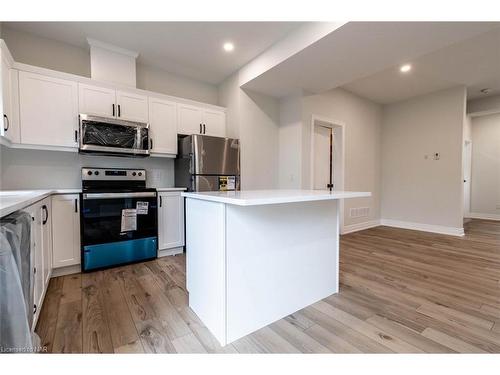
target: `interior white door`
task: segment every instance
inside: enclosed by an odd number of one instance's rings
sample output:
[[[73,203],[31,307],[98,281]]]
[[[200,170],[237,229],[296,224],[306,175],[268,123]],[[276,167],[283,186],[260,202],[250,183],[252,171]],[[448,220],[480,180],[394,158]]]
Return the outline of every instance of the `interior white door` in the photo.
[[[116,92],[114,89],[84,84],[78,84],[79,92],[79,113],[107,117],[115,117],[117,109],[116,106]]]
[[[20,71],[19,76],[19,91],[21,135],[21,143],[26,144],[53,146],[77,147],[77,143],[78,113],[78,91],[76,82]]]
[[[125,120],[141,122],[148,122],[148,98],[149,97],[129,92],[121,91],[116,91],[117,113],[117,117]]]
[[[80,263],[80,227],[79,204],[79,195],[73,194],[65,194],[63,195],[56,195],[52,197],[52,230],[53,268],[63,267]]]
[[[226,133],[226,127],[225,114],[223,111],[211,110],[205,109],[203,118],[204,130],[204,134],[208,135],[221,137],[225,137]]]
[[[180,134],[190,135],[193,134],[202,134],[203,130],[202,123],[203,125],[203,111],[201,108],[189,105],[179,104],[178,107],[178,125],[177,132]]]
[[[161,192],[158,195],[159,218],[158,216],[159,236],[159,250],[167,249],[177,247],[184,246],[185,241],[184,228],[184,199],[180,194],[180,192]]]
[[[150,97],[149,100],[149,111],[150,135],[152,142],[152,152],[168,154],[177,154],[177,103]]]
[[[465,141],[464,146],[463,170],[464,184],[464,217],[469,217],[470,212],[471,194],[471,181],[472,151],[472,143],[469,141]]]
[[[331,165],[333,165],[331,158],[332,157],[330,145],[332,133],[332,128],[316,125],[314,128],[314,179],[313,188],[316,189],[323,190],[328,189],[328,185],[330,181]]]

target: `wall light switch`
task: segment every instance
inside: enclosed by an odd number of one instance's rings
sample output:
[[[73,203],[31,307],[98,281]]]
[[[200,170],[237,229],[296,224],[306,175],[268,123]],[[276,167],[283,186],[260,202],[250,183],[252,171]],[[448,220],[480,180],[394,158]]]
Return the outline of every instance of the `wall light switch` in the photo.
[[[436,152],[435,154],[434,152],[433,159],[436,160],[440,160],[440,153]]]

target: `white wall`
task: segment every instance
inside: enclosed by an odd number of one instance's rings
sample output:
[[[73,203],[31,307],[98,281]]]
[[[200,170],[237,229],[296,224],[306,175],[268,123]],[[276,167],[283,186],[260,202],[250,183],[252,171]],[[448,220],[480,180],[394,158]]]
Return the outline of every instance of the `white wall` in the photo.
[[[495,111],[500,111],[500,95],[493,96],[489,96],[481,98],[474,99],[467,102],[467,113],[471,114],[473,113],[477,113]]]
[[[76,153],[69,152],[11,149],[0,145],[0,189],[7,190],[27,189],[64,188],[81,188],[81,167],[142,168],[147,170],[147,184],[151,187],[174,187],[174,159],[162,158],[126,158],[83,155]]]
[[[283,97],[280,101],[280,115],[279,138],[279,187],[286,189],[298,189],[302,188],[302,134],[303,130],[302,107],[302,96],[296,96]]]
[[[466,91],[462,86],[411,99],[407,101],[385,106],[383,113],[382,150],[382,218],[413,223],[418,223],[456,228],[463,228],[463,194],[462,157]],[[433,160],[432,155],[436,152],[440,153],[440,160]]]
[[[219,95],[220,105],[227,107],[228,114],[227,121],[228,136],[239,137],[241,147],[241,188],[246,190],[253,189],[270,189],[278,187],[279,127],[279,104],[277,100],[268,96],[242,90],[239,86],[238,72],[227,79],[219,86]]]
[[[476,117],[472,118],[472,166],[471,213],[488,218],[500,219],[500,113],[491,115]]]
[[[8,28],[3,25],[2,30],[2,36],[14,58],[18,62],[83,76],[90,77],[90,53],[89,49],[82,48]],[[138,63],[136,67],[137,81],[137,88],[185,98],[218,105],[218,91],[215,85],[172,74],[159,68],[151,67]]]
[[[345,161],[344,190],[363,191],[371,191],[373,196],[366,198],[347,199],[344,203],[344,225],[358,225],[380,219],[380,164],[380,151],[382,119],[382,110],[381,106],[342,89],[336,89],[320,95],[311,95],[303,97],[302,162],[302,187],[311,188],[310,180],[311,134],[311,123],[312,115],[319,115],[345,124]],[[368,217],[352,218],[349,215],[350,208],[369,207],[370,212]]]

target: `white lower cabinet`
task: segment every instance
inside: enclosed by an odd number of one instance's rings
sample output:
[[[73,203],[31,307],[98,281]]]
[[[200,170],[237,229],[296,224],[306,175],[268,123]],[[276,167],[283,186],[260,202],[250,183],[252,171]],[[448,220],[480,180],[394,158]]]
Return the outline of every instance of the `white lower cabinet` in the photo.
[[[80,233],[79,194],[63,194],[52,196],[52,227],[53,225],[52,239],[53,268],[63,267],[73,265],[80,264]]]
[[[179,191],[174,192],[158,192],[158,248],[160,251],[184,246],[185,242],[184,227],[184,199]]]
[[[51,274],[52,267],[51,234],[52,230],[51,225],[51,201],[50,197],[31,205],[26,210],[30,214],[32,219],[31,232],[31,254],[33,278],[33,308],[34,312],[33,329],[37,323],[44,297],[47,289]]]

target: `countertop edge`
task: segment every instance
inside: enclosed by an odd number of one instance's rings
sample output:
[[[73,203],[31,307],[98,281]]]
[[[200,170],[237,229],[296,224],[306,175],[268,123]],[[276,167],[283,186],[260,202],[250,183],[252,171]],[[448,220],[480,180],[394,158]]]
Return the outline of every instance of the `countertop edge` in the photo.
[[[212,202],[228,204],[240,206],[252,206],[265,205],[280,204],[293,203],[308,202],[330,200],[335,200],[355,198],[368,197],[372,196],[371,192],[349,192],[341,193],[329,196],[314,196],[292,197],[280,197],[258,198],[237,198],[203,195],[198,194],[194,192],[185,192],[180,195],[186,198],[188,198],[208,201]]]

